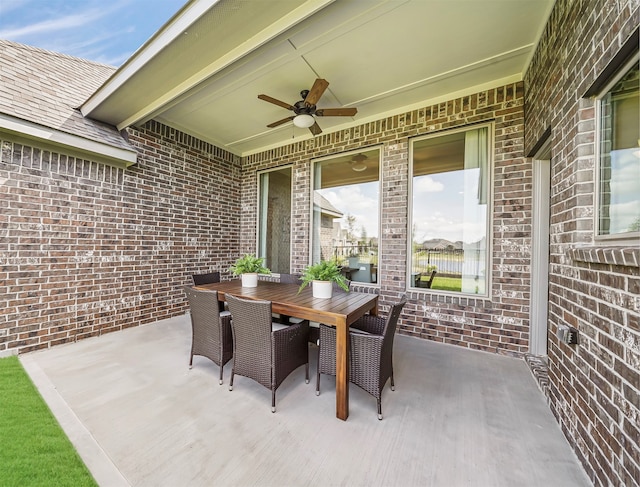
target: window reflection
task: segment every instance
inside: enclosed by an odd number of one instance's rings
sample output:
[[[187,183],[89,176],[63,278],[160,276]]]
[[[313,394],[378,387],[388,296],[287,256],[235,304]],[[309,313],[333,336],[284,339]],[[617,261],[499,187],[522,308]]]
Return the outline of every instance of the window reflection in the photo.
[[[370,283],[377,283],[379,220],[379,149],[375,149],[353,153],[343,154],[337,157],[314,162],[312,261],[336,259],[341,266],[346,277],[352,281]]]
[[[412,237],[410,286],[415,287],[479,295],[487,295],[488,263],[488,204],[489,180],[488,141],[489,132],[487,126],[479,128],[420,139],[413,142],[412,153]]]

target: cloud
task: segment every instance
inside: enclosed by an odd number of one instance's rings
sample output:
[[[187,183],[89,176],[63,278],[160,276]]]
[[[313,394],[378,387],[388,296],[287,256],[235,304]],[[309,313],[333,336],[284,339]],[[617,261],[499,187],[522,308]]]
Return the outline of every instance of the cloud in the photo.
[[[435,180],[430,176],[422,176],[414,179],[414,183],[413,188],[414,193],[435,192],[440,192],[444,190],[444,183]]]
[[[117,66],[126,60],[138,49],[185,4],[184,0],[0,0],[0,38],[110,65]]]
[[[379,208],[378,187],[379,183],[376,182],[345,186],[331,189],[332,190],[321,191],[322,195],[334,205],[339,210],[346,216],[339,220],[346,230],[346,221],[345,219],[348,213],[356,218],[355,229],[356,235],[360,235],[363,226],[368,237],[377,237],[379,234],[379,221],[378,212]]]
[[[9,38],[15,40],[19,40],[27,37],[59,31],[65,31],[71,28],[85,26],[104,17],[109,13],[109,9],[102,9],[94,8],[80,13],[64,16],[58,18],[12,28],[0,30],[0,38]]]

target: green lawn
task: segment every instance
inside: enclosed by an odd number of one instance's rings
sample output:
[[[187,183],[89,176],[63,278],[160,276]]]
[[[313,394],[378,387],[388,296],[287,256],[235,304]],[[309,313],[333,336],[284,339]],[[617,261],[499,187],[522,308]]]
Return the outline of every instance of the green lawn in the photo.
[[[443,277],[439,277],[436,275],[432,284],[431,289],[443,290],[450,291],[461,291],[462,287],[462,278]]]
[[[95,481],[43,400],[16,356],[0,359],[0,486],[26,486],[30,487],[45,486],[97,486]]]

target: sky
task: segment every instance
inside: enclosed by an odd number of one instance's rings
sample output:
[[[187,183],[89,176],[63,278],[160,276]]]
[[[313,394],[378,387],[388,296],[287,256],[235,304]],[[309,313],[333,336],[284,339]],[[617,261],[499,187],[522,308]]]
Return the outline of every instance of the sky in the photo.
[[[0,0],[0,39],[9,40],[117,67],[121,65],[184,5],[188,0]]]
[[[415,242],[420,243],[432,239],[444,239],[452,242],[461,241],[469,243],[475,242],[486,236],[486,205],[479,205],[474,197],[464,198],[465,188],[468,195],[477,195],[478,170],[467,170],[469,178],[465,181],[465,171],[453,171],[418,177],[413,181],[413,237]],[[356,218],[355,235],[360,237],[364,226],[367,237],[379,237],[379,196],[378,191],[379,183],[375,181],[370,183],[341,186],[320,190],[321,194],[337,209]],[[347,228],[346,217],[339,220],[343,229]]]

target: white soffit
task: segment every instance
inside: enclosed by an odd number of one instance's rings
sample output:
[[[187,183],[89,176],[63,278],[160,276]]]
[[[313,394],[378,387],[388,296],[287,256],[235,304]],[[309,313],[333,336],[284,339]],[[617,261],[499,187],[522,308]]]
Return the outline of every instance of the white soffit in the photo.
[[[235,0],[191,1],[84,105],[83,112],[120,128],[152,118],[242,156],[312,137],[308,130],[296,128],[290,122],[271,129],[265,125],[291,116],[293,112],[256,98],[262,93],[291,104],[300,99],[299,91],[310,88],[316,77],[327,79],[331,83],[318,104],[318,108],[355,107],[359,110],[355,117],[321,117],[317,119],[324,133],[340,130],[521,80],[553,4],[553,0],[270,0],[266,10],[263,2]]]
[[[137,163],[137,153],[134,149],[128,150],[82,137],[28,121],[9,116],[5,114],[0,114],[0,131],[8,134],[8,139],[22,144],[33,145],[40,148],[69,155],[75,157],[88,159],[119,167],[127,167]]]
[[[268,2],[225,0],[192,0],[126,62],[81,108],[82,114],[115,125],[119,130],[142,120],[148,119],[167,103],[243,57],[258,47],[334,0],[272,0]],[[123,109],[128,114],[122,118]]]

